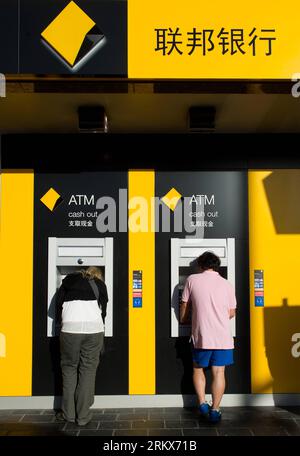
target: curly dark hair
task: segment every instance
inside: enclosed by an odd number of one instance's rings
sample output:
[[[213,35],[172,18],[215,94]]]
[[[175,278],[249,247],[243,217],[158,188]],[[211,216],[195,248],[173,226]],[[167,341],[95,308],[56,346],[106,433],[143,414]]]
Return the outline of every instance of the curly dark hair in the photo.
[[[213,253],[209,251],[205,251],[202,255],[198,257],[197,262],[198,266],[204,271],[209,269],[213,269],[214,271],[218,271],[220,266],[221,262],[219,257]]]

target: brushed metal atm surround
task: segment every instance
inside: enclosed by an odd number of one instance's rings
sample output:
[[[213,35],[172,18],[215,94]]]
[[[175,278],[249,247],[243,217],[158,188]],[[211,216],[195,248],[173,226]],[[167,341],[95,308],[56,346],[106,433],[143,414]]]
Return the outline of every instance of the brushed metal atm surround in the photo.
[[[56,335],[54,315],[55,299],[55,295],[64,277],[68,274],[89,266],[100,266],[104,271],[104,277],[107,288],[108,295],[107,314],[105,322],[105,336],[113,336],[113,238],[62,238],[50,237],[48,240],[48,311],[47,332],[48,338]],[[49,313],[50,305],[52,309]]]
[[[192,263],[205,251],[211,251],[221,258],[221,267],[226,268],[228,281],[232,284],[235,290],[235,238],[219,239],[188,239],[172,238],[171,241],[171,337],[187,336],[190,335],[191,329],[190,325],[181,325],[179,322],[179,303],[186,278],[193,273]],[[231,327],[232,335],[235,336],[235,318],[231,318]]]

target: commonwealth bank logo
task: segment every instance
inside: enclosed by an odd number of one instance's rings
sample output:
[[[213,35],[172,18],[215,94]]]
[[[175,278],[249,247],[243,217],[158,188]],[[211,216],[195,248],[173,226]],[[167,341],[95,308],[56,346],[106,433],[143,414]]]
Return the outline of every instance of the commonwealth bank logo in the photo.
[[[170,211],[171,210],[174,212],[178,203],[182,197],[182,195],[173,187],[165,196],[160,199],[169,207]]]
[[[67,65],[71,71],[76,71],[92,57],[105,42],[105,37],[103,33],[98,27],[92,18],[91,18],[72,0],[45,29],[41,34],[42,39],[49,49]]]
[[[62,203],[63,199],[59,193],[54,189],[51,187],[40,199],[41,202],[52,212]]]

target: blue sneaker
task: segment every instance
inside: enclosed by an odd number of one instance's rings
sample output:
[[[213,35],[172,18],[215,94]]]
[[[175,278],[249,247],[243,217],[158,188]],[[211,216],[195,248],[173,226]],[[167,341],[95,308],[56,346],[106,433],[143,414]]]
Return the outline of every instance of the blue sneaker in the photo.
[[[209,422],[213,423],[217,423],[221,421],[221,411],[219,410],[210,409],[209,414]]]
[[[205,403],[200,404],[200,406],[198,408],[199,412],[201,417],[208,418],[210,410],[210,408],[209,404],[205,402]]]

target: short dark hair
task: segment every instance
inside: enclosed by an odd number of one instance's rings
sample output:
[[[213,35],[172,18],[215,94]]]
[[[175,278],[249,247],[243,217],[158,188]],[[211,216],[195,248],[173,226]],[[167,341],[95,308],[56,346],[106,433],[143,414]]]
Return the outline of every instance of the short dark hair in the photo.
[[[220,266],[221,262],[219,257],[213,253],[209,251],[205,251],[202,255],[198,257],[197,262],[198,266],[203,270],[213,269],[214,271],[218,271]]]

